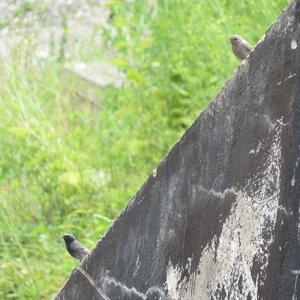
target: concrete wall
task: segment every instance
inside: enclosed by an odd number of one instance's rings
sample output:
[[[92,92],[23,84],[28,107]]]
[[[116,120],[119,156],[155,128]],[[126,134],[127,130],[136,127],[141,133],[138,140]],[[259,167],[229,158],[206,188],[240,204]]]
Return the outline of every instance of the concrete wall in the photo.
[[[300,295],[300,284],[296,270],[300,269],[299,227],[300,171],[300,84],[299,80],[300,60],[300,5],[293,3],[272,26],[247,60],[243,62],[230,80],[154,171],[93,251],[71,275],[56,299],[84,300],[99,299],[174,299],[182,300],[217,299],[297,299]]]

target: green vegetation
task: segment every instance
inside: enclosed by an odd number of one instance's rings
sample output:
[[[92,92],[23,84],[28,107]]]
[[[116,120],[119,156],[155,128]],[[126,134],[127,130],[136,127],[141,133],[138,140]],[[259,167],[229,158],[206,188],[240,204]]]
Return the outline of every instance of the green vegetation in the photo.
[[[241,34],[252,44],[256,43],[286,5],[287,0],[210,0],[159,0],[157,5],[145,4],[154,1],[136,0],[129,4],[124,1],[110,1],[114,16],[111,22],[118,34],[113,36],[108,29],[104,34],[105,40],[110,41],[119,54],[114,62],[127,73],[129,84],[121,89],[110,88],[104,95],[106,105],[101,111],[87,109],[77,105],[73,95],[66,87],[70,84],[61,79],[62,62],[45,62],[38,65],[28,66],[20,56],[16,55],[12,61],[0,60],[0,154],[0,299],[51,299],[62,285],[77,262],[69,257],[59,236],[66,232],[72,232],[81,241],[91,248],[104,233],[108,226],[171,147],[231,75],[239,63],[231,53],[228,37],[233,33]],[[80,53],[80,58],[88,60],[101,59],[102,49],[91,44],[89,52]],[[26,6],[23,11],[34,8]]]

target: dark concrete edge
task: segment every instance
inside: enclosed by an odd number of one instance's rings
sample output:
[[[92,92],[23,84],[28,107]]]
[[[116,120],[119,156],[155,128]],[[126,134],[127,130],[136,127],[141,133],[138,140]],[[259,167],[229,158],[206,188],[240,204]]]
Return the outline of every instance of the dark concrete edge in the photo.
[[[110,225],[104,235],[99,239],[95,245],[91,250],[89,255],[87,255],[81,263],[80,267],[85,267],[85,261],[88,260],[91,255],[96,248],[101,247],[102,241],[109,237],[109,235],[113,233],[113,229],[116,224],[122,223],[124,217],[132,208],[136,199],[138,198],[139,194],[142,194],[146,186],[156,177],[155,173],[158,173],[165,163],[167,158],[171,155],[182,142],[188,136],[190,131],[193,127],[197,127],[197,124],[204,118],[209,115],[212,115],[214,110],[218,109],[220,105],[224,104],[224,100],[226,101],[223,96],[231,85],[231,82],[235,80],[240,74],[244,72],[248,69],[249,65],[249,60],[251,56],[255,54],[256,48],[261,45],[265,44],[269,37],[272,33],[276,25],[292,9],[296,2],[292,1],[284,8],[282,12],[272,24],[268,28],[265,33],[262,37],[257,43],[246,59],[236,68],[234,72],[226,81],[223,86],[220,90],[212,99],[207,106],[207,107],[202,110],[199,115],[193,123],[188,127],[184,133],[175,143],[158,164],[157,166],[147,178],[136,193],[130,199],[126,206],[122,210],[116,218]],[[76,267],[71,273],[64,283],[62,287],[57,294],[55,298],[59,297],[62,293],[69,281],[71,276],[75,275]],[[225,103],[228,111],[230,108],[230,103]]]

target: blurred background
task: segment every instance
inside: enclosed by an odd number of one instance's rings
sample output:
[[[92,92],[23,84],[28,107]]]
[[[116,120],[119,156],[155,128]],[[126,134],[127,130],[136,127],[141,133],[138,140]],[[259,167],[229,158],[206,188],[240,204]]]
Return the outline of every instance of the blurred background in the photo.
[[[221,88],[240,63],[232,54],[229,38],[232,33],[240,34],[254,46],[288,3],[284,0],[111,0],[0,0],[0,7],[0,299],[52,299],[77,263],[66,252],[64,243],[59,237],[65,233],[72,233],[90,249],[94,246],[159,162]]]

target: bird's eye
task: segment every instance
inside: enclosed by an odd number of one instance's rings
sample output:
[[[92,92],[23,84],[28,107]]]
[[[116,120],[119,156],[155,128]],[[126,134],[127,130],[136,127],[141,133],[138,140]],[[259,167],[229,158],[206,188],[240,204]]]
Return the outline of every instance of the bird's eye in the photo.
[[[237,41],[237,38],[234,38],[234,41]]]

